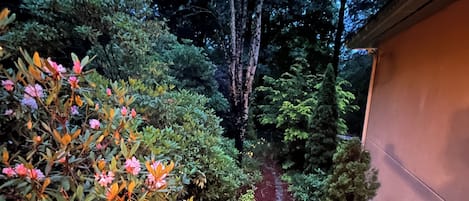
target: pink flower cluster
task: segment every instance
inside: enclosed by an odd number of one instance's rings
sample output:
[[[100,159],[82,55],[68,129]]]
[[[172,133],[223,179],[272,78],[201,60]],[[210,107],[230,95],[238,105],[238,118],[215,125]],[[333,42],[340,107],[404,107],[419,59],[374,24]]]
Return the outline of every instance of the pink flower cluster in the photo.
[[[2,85],[5,89],[5,90],[9,91],[13,91],[14,87],[14,85],[13,81],[9,80],[2,80]]]
[[[75,61],[74,63],[73,70],[75,74],[81,74],[83,67],[80,62],[81,61]]]
[[[44,97],[43,89],[41,85],[37,84],[33,85],[35,86],[30,85],[26,86],[25,91],[25,97],[36,97],[40,98]]]
[[[78,81],[79,83],[79,79],[77,77],[73,76],[69,77],[68,81],[71,86],[72,89],[76,89],[79,88]]]
[[[155,177],[151,174],[148,174],[148,176],[145,182],[145,183],[148,187],[148,188],[153,190],[157,190],[165,186],[166,184],[166,179],[165,181],[166,175],[166,174],[159,178],[153,178]]]
[[[135,118],[137,114],[134,108],[131,110],[131,117],[134,118]]]
[[[16,176],[28,178],[28,179],[42,181],[45,177],[41,170],[37,169],[30,169],[25,167],[24,164],[17,164],[14,168],[10,167],[3,168],[2,171],[3,174],[7,175],[7,177],[14,177]]]
[[[127,110],[127,109],[124,105],[121,109],[121,112],[122,116],[126,116],[128,111]]]
[[[147,178],[145,181],[145,183],[148,187],[149,189],[153,190],[157,190],[165,186],[166,185],[166,181],[165,179],[167,175],[168,174],[157,175],[155,175],[159,177],[155,178],[154,174],[148,173]],[[151,164],[151,168],[155,170],[157,170],[159,166],[163,172],[165,168],[163,165],[160,161],[156,161]]]
[[[139,161],[134,157],[130,158],[132,159],[127,159],[125,163],[125,168],[127,172],[133,175],[138,175],[139,171],[140,173],[141,167]]]
[[[58,80],[60,78],[64,76],[61,74],[66,72],[66,70],[61,64],[57,64],[57,63],[53,61],[52,61],[49,57],[48,62],[50,65],[54,70],[55,71],[53,75],[52,74],[46,67],[45,71],[48,73],[53,76]]]
[[[105,187],[112,183],[113,179],[114,181],[114,176],[115,176],[113,172],[109,171],[108,170],[107,174],[104,172],[100,174],[95,174],[95,179],[101,186]]]
[[[7,109],[4,113],[5,116],[10,116],[15,114],[15,112],[11,109]]]
[[[96,119],[90,119],[89,122],[90,127],[93,129],[98,130],[100,127],[100,121]]]
[[[121,115],[125,117],[126,116],[128,115],[128,111],[126,107],[124,106],[123,106],[120,111],[121,111]],[[137,113],[135,109],[133,107],[130,113],[131,117],[134,118],[136,117]]]
[[[38,109],[38,106],[36,101],[35,98],[40,98],[44,97],[43,89],[41,85],[37,84],[33,85],[35,86],[31,85],[26,86],[24,91],[25,93],[23,99],[21,100],[21,104],[29,107],[34,110]]]
[[[78,115],[79,114],[78,107],[79,106],[74,105],[70,108],[71,114],[72,115]]]

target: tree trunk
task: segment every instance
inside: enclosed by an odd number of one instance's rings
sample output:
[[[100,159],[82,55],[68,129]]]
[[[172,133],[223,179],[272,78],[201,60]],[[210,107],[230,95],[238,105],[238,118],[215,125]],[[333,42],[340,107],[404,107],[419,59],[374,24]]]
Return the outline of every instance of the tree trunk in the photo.
[[[255,14],[256,14],[255,23],[255,28],[253,36],[251,40],[251,46],[249,54],[249,61],[246,72],[245,79],[245,86],[243,92],[243,108],[242,121],[244,126],[244,130],[240,134],[242,139],[244,137],[248,121],[249,107],[249,98],[252,92],[252,87],[254,78],[258,63],[261,35],[261,21],[263,0],[259,0],[258,5],[257,3]]]
[[[233,119],[236,132],[235,135],[235,147],[240,151],[239,160],[240,162],[242,158],[243,144],[247,128],[249,109],[249,99],[252,92],[252,86],[258,62],[261,34],[261,24],[263,0],[259,0],[255,8],[255,18],[252,22],[255,28],[254,32],[250,41],[248,59],[242,59],[244,52],[245,31],[247,26],[251,27],[249,23],[252,20],[247,20],[248,14],[248,0],[230,0],[230,11],[231,17],[230,22],[231,40],[230,38],[231,55],[229,68],[230,76],[230,101],[233,115]],[[244,63],[243,61],[248,61],[248,63]]]
[[[339,71],[340,52],[342,44],[342,37],[344,30],[344,17],[346,2],[346,0],[340,0],[339,18],[338,21],[336,35],[334,45],[334,51],[332,63],[336,76],[338,75]]]

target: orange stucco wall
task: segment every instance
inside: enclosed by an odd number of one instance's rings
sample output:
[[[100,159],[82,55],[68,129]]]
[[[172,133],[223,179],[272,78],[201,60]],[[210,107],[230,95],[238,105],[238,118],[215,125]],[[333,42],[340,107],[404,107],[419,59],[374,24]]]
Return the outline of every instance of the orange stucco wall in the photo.
[[[408,29],[381,43],[369,111],[368,127],[366,131],[365,147],[371,152],[373,165],[379,169],[379,179],[382,185],[375,200],[380,201],[428,201],[437,200],[460,201],[469,200],[469,0],[461,0],[453,3],[439,12]]]

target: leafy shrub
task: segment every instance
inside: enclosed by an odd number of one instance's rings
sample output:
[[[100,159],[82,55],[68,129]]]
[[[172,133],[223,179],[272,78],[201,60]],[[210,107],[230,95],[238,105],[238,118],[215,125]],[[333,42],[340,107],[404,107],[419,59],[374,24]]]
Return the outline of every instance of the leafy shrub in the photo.
[[[1,128],[2,170],[0,192],[2,199],[50,200],[118,200],[147,199],[174,200],[181,189],[179,178],[170,173],[175,163],[165,164],[166,157],[152,153],[150,147],[143,143],[142,133],[139,128],[143,118],[130,106],[134,99],[126,94],[125,89],[103,91],[94,89],[94,85],[88,82],[87,74],[81,70],[90,60],[87,56],[80,61],[73,53],[73,72],[49,59],[42,59],[36,52],[31,58],[27,53],[23,53],[24,57],[16,62],[17,69],[1,69],[2,88],[0,92],[1,109],[5,114],[0,117]]]
[[[166,156],[174,160],[176,164],[182,164],[174,169],[183,174],[181,179],[184,184],[184,191],[181,198],[188,198],[192,197],[199,200],[228,200],[236,198],[236,190],[241,186],[252,182],[249,175],[237,166],[235,157],[238,153],[234,146],[232,141],[222,137],[223,129],[219,126],[220,120],[215,114],[213,110],[206,107],[208,99],[203,96],[185,90],[173,91],[172,86],[155,84],[154,86],[148,85],[139,80],[131,79],[128,82],[124,81],[112,82],[97,74],[89,75],[95,84],[105,90],[103,86],[108,86],[117,91],[125,86],[129,87],[127,92],[134,100],[133,107],[141,109],[137,112],[145,112],[142,132],[144,144],[150,147],[151,152],[157,155]]]
[[[362,149],[360,141],[357,138],[352,140],[340,142],[337,150],[333,157],[333,164],[331,173],[326,173],[318,169],[313,174],[306,174],[294,172],[289,172],[289,174],[283,175],[282,179],[289,183],[289,188],[296,200],[305,201],[366,201],[371,200],[376,194],[376,192],[380,185],[377,180],[377,170],[370,167],[370,156],[368,152]]]
[[[228,108],[228,102],[218,90],[218,86],[214,78],[215,68],[202,49],[188,44],[178,42],[176,36],[170,33],[164,22],[158,19],[155,8],[151,0],[130,0],[124,1],[104,0],[100,1],[92,0],[75,1],[23,0],[21,6],[22,13],[30,15],[23,17],[23,21],[18,21],[2,39],[8,43],[7,49],[13,52],[17,52],[17,46],[32,50],[37,50],[51,54],[61,61],[65,58],[68,50],[76,52],[80,55],[96,55],[94,62],[90,63],[90,67],[96,69],[101,75],[113,80],[126,80],[130,78],[143,80],[144,85],[172,84],[181,89],[186,89],[209,97],[208,106],[222,112]]]
[[[282,180],[286,181],[289,185],[288,189],[292,194],[296,200],[301,201],[323,201],[322,199],[324,194],[324,190],[326,183],[327,174],[326,174],[320,170],[317,170],[316,173],[308,174],[298,173],[294,173],[286,174],[282,176]]]
[[[208,97],[208,105],[216,111],[219,112],[228,110],[228,102],[218,90],[218,84],[214,78],[216,69],[214,64],[209,59],[203,49],[190,44],[177,44],[172,46],[172,49],[164,53],[165,61],[169,63],[169,74],[175,78],[175,85],[179,88],[187,89],[193,92],[205,95]]]
[[[239,199],[237,200],[240,201],[255,201],[255,197],[254,190],[250,189],[248,190],[247,190],[245,194],[241,195]]]

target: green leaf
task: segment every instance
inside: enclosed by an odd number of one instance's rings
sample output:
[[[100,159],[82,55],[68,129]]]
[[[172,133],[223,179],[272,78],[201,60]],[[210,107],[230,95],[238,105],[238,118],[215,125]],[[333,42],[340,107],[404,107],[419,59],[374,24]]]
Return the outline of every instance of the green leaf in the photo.
[[[85,199],[85,201],[91,201],[95,200],[96,196],[97,195],[95,195],[91,193],[87,195]]]
[[[61,181],[61,185],[64,189],[65,190],[67,191],[70,190],[70,182],[68,178],[64,177]]]
[[[20,180],[14,179],[12,180],[10,180],[6,182],[0,186],[0,189],[4,189],[3,188],[11,186],[16,184],[19,183]]]
[[[74,63],[75,62],[79,61],[79,59],[76,54],[72,53],[71,52],[71,56]]]
[[[115,157],[112,157],[110,165],[110,170],[113,171],[117,170],[117,162]]]
[[[131,150],[129,154],[129,157],[134,155],[137,151],[140,145],[140,142],[137,142],[137,143],[133,145]]]
[[[128,154],[127,145],[126,147],[125,143],[120,143],[121,152],[122,152],[125,158],[130,158],[130,155]]]

